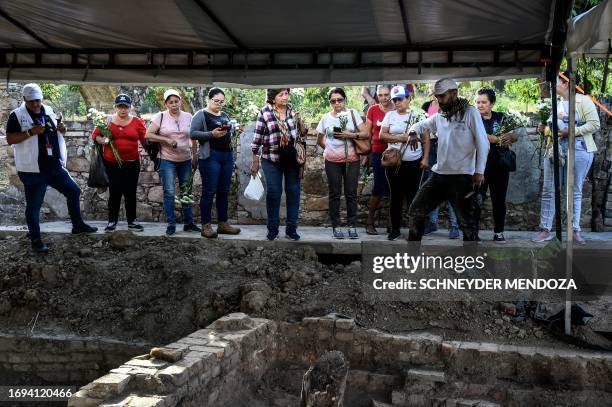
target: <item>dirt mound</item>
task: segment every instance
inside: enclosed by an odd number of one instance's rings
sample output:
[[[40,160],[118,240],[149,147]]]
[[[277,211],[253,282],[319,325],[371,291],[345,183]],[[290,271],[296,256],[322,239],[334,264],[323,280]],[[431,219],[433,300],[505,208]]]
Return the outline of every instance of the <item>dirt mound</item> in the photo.
[[[454,339],[482,340],[567,346],[532,325],[530,321],[516,325],[498,311],[496,304],[481,302],[392,302],[365,300],[362,291],[360,262],[345,264],[321,264],[312,248],[300,244],[289,250],[268,245],[252,248],[241,242],[138,237],[128,232],[116,232],[110,235],[74,236],[55,235],[45,238],[52,250],[48,255],[33,255],[26,237],[0,236],[0,255],[3,261],[0,271],[0,324],[8,330],[25,330],[69,332],[85,335],[101,335],[127,339],[141,339],[162,345],[205,326],[223,315],[240,310],[255,316],[278,320],[297,321],[306,316],[319,316],[334,312],[354,317],[358,325],[394,332],[425,330]]]

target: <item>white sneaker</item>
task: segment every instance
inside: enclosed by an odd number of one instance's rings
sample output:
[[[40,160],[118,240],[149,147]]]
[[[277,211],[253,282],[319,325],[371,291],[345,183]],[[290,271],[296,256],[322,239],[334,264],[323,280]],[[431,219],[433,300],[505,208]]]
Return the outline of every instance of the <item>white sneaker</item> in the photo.
[[[540,231],[535,237],[531,239],[531,241],[539,243],[552,240],[554,236],[549,232],[545,230],[540,230]]]

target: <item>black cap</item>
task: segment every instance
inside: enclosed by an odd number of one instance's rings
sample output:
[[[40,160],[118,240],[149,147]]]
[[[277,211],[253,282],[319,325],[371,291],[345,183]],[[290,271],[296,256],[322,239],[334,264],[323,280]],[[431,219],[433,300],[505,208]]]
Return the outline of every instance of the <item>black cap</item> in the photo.
[[[114,101],[115,106],[122,105],[130,106],[132,105],[132,101],[130,97],[128,95],[124,94],[119,94],[115,99],[115,103]]]

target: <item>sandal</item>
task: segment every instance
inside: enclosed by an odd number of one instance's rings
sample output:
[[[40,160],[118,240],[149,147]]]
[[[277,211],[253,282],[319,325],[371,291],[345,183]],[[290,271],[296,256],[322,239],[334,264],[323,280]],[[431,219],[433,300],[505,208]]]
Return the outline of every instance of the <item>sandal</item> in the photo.
[[[369,235],[377,235],[379,234],[376,229],[374,225],[375,224],[367,224],[366,227],[366,233]]]

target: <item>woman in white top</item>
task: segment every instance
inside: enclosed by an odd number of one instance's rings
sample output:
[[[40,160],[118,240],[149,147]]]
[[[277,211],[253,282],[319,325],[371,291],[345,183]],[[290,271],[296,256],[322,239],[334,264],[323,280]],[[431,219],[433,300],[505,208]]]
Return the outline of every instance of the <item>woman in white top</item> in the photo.
[[[343,239],[344,235],[340,228],[340,199],[343,185],[347,209],[348,237],[352,239],[358,238],[356,227],[357,219],[357,189],[359,174],[360,160],[355,150],[353,140],[368,137],[366,127],[359,113],[353,109],[346,108],[346,94],[342,88],[333,88],[327,96],[332,109],[323,116],[316,129],[318,135],[317,144],[324,148],[325,170],[328,178],[329,194],[329,212],[333,230],[332,238]]]
[[[164,208],[167,224],[166,234],[170,236],[176,232],[176,225],[174,209],[175,199],[175,178],[177,174],[181,186],[186,185],[191,177],[192,169],[196,168],[197,162],[195,151],[195,145],[190,138],[189,134],[192,117],[190,113],[181,110],[181,96],[175,89],[169,89],[164,94],[164,102],[166,110],[157,114],[153,118],[147,130],[146,138],[160,143],[160,154],[161,160],[159,172],[161,177],[164,195]],[[181,204],[183,215],[184,231],[200,232],[201,230],[193,221],[192,204]]]
[[[427,136],[422,148],[420,144],[414,149],[408,145],[408,131],[411,125],[419,121],[419,113],[408,109],[413,97],[401,86],[394,86],[391,90],[391,99],[395,106],[395,110],[388,112],[385,116],[381,125],[380,140],[389,143],[389,148],[401,149],[402,155],[401,167],[385,169],[390,191],[390,208],[391,230],[388,236],[388,240],[395,240],[401,236],[400,230],[403,204],[405,199],[409,208],[417,192],[422,174],[422,170],[428,168],[429,145]]]

